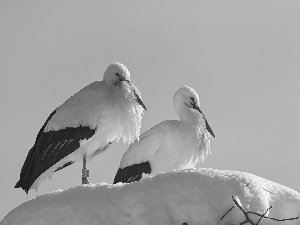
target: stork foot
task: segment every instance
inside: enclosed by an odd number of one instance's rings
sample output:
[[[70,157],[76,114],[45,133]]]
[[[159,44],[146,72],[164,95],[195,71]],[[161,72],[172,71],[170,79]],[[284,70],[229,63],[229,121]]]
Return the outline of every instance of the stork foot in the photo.
[[[82,177],[82,185],[89,184],[89,182],[87,178],[88,177]]]

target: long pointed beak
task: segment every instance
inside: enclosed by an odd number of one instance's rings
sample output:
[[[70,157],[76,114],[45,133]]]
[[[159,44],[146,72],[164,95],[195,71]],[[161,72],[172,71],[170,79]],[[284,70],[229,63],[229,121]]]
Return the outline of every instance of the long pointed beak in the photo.
[[[140,92],[138,91],[136,91],[136,87],[132,84],[129,82],[131,81],[125,80],[130,86],[136,98],[136,99],[140,106],[142,106],[147,112],[147,109],[141,98],[138,93]]]
[[[215,138],[215,135],[207,121],[205,117],[204,116],[206,128],[209,133]]]
[[[196,109],[203,115],[203,118],[205,122],[206,129],[215,139],[215,135],[210,126],[208,123],[208,122],[203,113],[199,107],[193,107]]]
[[[147,111],[147,109],[143,102],[141,98],[136,94],[137,101],[139,104],[140,105]]]

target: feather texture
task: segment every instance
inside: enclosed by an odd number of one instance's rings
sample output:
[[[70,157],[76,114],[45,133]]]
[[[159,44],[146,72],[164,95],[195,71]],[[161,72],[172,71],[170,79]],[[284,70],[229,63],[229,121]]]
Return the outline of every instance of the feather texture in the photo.
[[[130,75],[128,69],[123,65],[119,63],[111,63],[104,73],[102,81],[96,81],[88,85],[76,93],[68,99],[53,112],[49,116],[37,135],[34,146],[30,149],[20,173],[20,178],[15,187],[20,187],[28,193],[29,189],[33,188],[37,190],[41,182],[47,178],[51,179],[53,173],[66,167],[77,161],[81,161],[84,154],[89,163],[94,157],[107,149],[112,142],[122,139],[124,143],[130,143],[139,138],[143,111],[146,108],[141,99],[141,95],[139,91],[130,81]]]
[[[122,182],[129,183],[141,179],[144,173],[153,176],[162,172],[168,172],[175,169],[180,169],[194,168],[199,162],[203,162],[210,152],[210,140],[211,136],[215,136],[204,115],[200,108],[199,98],[195,90],[186,86],[179,89],[175,94],[173,100],[174,107],[180,120],[171,120],[163,121],[144,133],[140,137],[140,141],[135,141],[128,149],[123,156],[120,163],[120,167],[115,177],[114,183]]]

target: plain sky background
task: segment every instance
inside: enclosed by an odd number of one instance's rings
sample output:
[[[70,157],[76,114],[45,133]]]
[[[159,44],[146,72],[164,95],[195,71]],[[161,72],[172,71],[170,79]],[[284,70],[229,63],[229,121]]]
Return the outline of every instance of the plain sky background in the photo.
[[[73,94],[88,84],[96,80],[102,80],[103,73],[109,63],[119,61],[127,66],[131,74],[131,80],[142,93],[143,100],[148,109],[142,120],[142,131],[146,131],[159,122],[168,119],[178,119],[172,104],[172,98],[175,91],[184,85],[192,86],[197,92],[200,98],[201,107],[216,136],[211,142],[212,153],[201,167],[245,171],[275,181],[300,192],[300,143],[299,139],[300,111],[300,1],[267,0],[263,1],[108,1],[80,1],[76,0],[56,1],[25,1],[4,0],[0,1],[0,100],[1,104],[0,131],[1,138],[0,145],[0,220],[11,210],[20,204],[35,197],[35,191],[31,191],[27,197],[22,189],[13,188],[19,177],[20,170],[41,126],[51,112]],[[91,183],[112,182],[122,156],[128,146],[119,143],[113,145],[108,151],[94,159],[88,166]],[[52,180],[43,182],[36,194],[42,194],[59,189],[65,189],[81,184],[81,163],[77,163],[55,174]]]

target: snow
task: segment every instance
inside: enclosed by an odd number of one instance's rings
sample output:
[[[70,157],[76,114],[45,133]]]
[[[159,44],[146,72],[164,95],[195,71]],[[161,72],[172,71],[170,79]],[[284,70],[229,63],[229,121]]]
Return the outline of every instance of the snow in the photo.
[[[245,221],[245,216],[239,207],[234,203],[232,195],[246,212],[264,214],[271,205],[272,207],[265,216],[278,219],[284,219],[300,217],[300,193],[284,186],[257,176],[247,173],[235,171],[223,171],[212,169],[191,169],[158,174],[153,177],[149,177],[130,184],[118,184],[114,185],[100,184],[85,186],[80,186],[63,191],[53,192],[24,203],[10,212],[0,224],[5,225],[66,224],[70,225],[85,224],[130,224],[134,225],[141,224],[149,225],[156,224],[176,224],[181,225],[185,223],[189,225],[226,225],[239,224]],[[263,217],[258,224],[263,225],[271,224],[300,225],[300,219],[279,222]],[[252,222],[256,224],[260,217],[252,214],[248,214]]]

